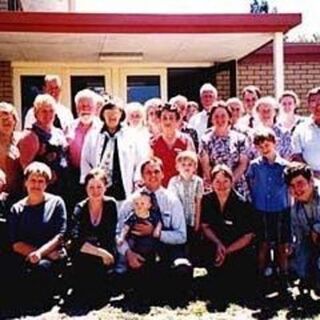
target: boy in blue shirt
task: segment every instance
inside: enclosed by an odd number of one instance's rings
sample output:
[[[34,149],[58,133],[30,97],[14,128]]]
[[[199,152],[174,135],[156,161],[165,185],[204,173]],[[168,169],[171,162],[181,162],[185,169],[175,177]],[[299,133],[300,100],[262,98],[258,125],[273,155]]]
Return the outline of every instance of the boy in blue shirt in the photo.
[[[289,195],[287,186],[284,177],[284,170],[289,162],[277,155],[276,148],[276,136],[272,130],[267,128],[257,131],[254,135],[254,144],[260,154],[259,157],[251,161],[247,173],[247,179],[253,206],[258,214],[258,228],[257,233],[259,246],[258,249],[258,269],[264,280],[264,273],[270,261],[270,249],[274,248],[274,257],[278,272],[280,287],[285,293],[287,288],[288,260],[289,244],[291,241],[291,235],[289,205]]]

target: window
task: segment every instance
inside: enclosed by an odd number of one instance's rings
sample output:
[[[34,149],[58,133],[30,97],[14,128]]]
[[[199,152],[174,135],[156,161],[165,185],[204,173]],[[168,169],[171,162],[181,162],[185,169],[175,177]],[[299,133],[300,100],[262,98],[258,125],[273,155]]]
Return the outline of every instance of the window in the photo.
[[[99,94],[100,94],[104,93],[105,89],[105,80],[104,76],[93,76],[88,75],[84,76],[71,76],[71,101],[72,111],[75,117],[76,117],[76,111],[75,107],[74,98],[78,91],[88,88]]]
[[[21,85],[21,107],[22,105],[21,116],[22,124],[24,127],[24,120],[26,115],[29,108],[33,107],[33,102],[36,96],[39,94],[43,93],[44,79],[44,75],[33,75],[31,76],[22,76],[20,77]]]
[[[140,76],[132,75],[128,75],[127,78],[127,102],[137,101],[138,102],[143,103],[147,100],[154,97],[161,97],[160,86],[160,76],[156,75],[138,75]]]

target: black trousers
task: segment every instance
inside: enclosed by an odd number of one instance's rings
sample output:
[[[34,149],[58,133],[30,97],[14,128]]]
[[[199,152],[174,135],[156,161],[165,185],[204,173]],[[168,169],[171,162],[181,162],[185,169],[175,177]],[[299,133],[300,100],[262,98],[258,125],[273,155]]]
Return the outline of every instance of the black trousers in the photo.
[[[218,298],[230,300],[249,297],[253,295],[256,291],[257,279],[256,254],[254,248],[246,248],[227,256],[222,266],[216,268],[213,264],[213,259],[212,257],[211,267],[208,267],[208,279],[207,284],[209,289],[207,294],[214,299]]]
[[[73,257],[72,261],[71,276],[71,285],[73,288],[75,294],[84,299],[93,299],[99,297],[107,296],[110,289],[110,277],[112,273],[111,267],[104,265],[101,258],[91,255],[83,253],[80,253]]]
[[[183,299],[187,296],[188,292],[191,288],[193,269],[186,257],[184,245],[169,245],[161,244],[159,252],[159,261],[152,263],[148,263],[138,270],[129,270],[129,276],[132,286],[135,290],[138,296],[142,296],[141,299],[146,299],[150,298],[156,302],[157,300],[162,301],[164,300],[168,302],[179,299]]]
[[[38,304],[44,303],[52,299],[54,294],[58,288],[58,274],[63,271],[64,261],[52,261],[45,259],[41,259],[38,264],[33,264],[25,262],[25,258],[20,255],[11,252],[5,254],[0,258],[2,271],[1,276],[1,291],[0,295],[6,303],[19,305]]]

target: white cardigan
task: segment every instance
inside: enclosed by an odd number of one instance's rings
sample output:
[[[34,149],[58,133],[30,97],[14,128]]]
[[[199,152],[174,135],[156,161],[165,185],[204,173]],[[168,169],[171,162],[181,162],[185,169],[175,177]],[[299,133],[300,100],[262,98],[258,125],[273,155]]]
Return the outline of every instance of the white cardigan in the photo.
[[[121,174],[124,189],[127,197],[134,191],[134,183],[140,179],[140,165],[142,161],[146,159],[146,154],[150,154],[150,149],[149,145],[143,145],[125,128],[121,128],[117,136],[117,141]],[[101,155],[103,142],[106,136],[99,130],[94,130],[89,133],[85,140],[81,155],[81,170],[80,183],[84,183],[85,177],[91,169],[100,166],[102,157]]]

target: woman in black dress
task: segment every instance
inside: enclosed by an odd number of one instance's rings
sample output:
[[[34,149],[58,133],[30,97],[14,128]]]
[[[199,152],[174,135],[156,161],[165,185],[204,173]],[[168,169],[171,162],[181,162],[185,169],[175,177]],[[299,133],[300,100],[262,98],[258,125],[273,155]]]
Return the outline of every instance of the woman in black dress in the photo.
[[[102,297],[107,291],[107,285],[108,279],[115,261],[116,248],[115,241],[115,234],[117,222],[117,212],[116,201],[112,198],[105,195],[107,182],[105,172],[100,169],[93,169],[87,175],[85,179],[85,184],[86,192],[88,197],[75,206],[70,233],[71,237],[72,267],[72,274],[75,293],[79,295],[79,298],[83,298],[83,302],[87,302],[92,298]]]
[[[244,198],[234,191],[232,187],[233,181],[233,175],[231,170],[225,165],[217,165],[211,172],[212,187],[213,192],[206,194],[202,200],[201,225],[205,238],[208,243],[208,247],[207,266],[209,275],[211,295],[216,299],[228,299],[241,297],[245,295],[250,283],[253,283],[255,272],[255,257],[252,245],[252,241],[254,237],[254,231],[253,210],[250,204],[244,200]]]

